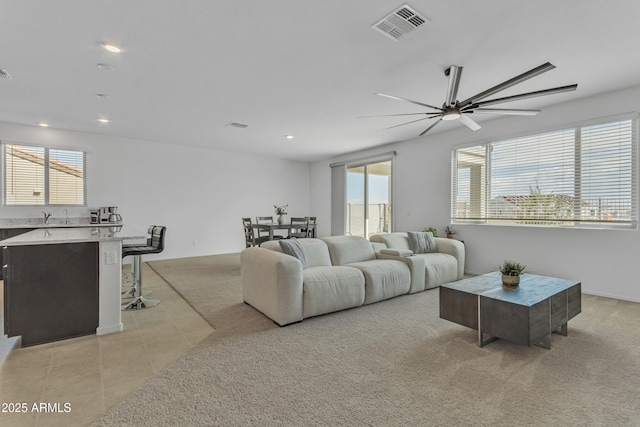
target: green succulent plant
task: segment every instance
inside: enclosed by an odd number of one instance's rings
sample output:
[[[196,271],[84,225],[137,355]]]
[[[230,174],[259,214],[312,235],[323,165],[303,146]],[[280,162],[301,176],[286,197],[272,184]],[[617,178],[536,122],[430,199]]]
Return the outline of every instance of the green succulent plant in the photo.
[[[504,275],[511,276],[519,276],[524,273],[526,266],[521,264],[517,262],[506,260],[498,267],[500,272]]]
[[[431,232],[432,233],[434,237],[438,237],[437,234],[437,229],[433,227],[428,227],[430,228],[425,228],[423,231],[427,232]]]
[[[455,235],[457,231],[455,229],[452,225],[448,225],[443,228],[444,233],[448,235]]]

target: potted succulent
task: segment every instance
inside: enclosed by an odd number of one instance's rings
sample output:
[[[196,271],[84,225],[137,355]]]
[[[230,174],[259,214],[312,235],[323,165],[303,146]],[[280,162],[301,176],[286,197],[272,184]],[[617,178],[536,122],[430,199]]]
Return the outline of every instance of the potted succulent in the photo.
[[[433,235],[433,237],[438,237],[436,228],[432,227],[427,228],[423,229],[424,232],[431,232]]]
[[[457,232],[453,226],[451,225],[446,225],[443,230],[446,235],[446,237],[452,239],[456,233]]]
[[[502,279],[503,285],[508,286],[518,286],[520,281],[520,275],[524,273],[526,266],[521,264],[517,262],[506,260],[499,266],[499,270],[502,274]]]

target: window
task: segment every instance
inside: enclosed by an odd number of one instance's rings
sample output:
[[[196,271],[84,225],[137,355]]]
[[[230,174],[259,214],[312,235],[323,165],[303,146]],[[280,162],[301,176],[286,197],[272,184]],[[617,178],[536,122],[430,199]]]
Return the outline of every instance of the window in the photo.
[[[85,205],[85,152],[6,144],[3,147],[4,181],[3,205],[61,205],[70,206]]]
[[[452,181],[452,222],[475,222],[495,224],[512,224],[550,226],[576,226],[635,227],[637,223],[637,172],[636,168],[637,134],[637,118],[565,129],[453,150]]]
[[[330,164],[331,170],[331,235],[355,235],[367,238],[373,234],[391,232],[393,225],[393,176],[396,151],[389,152]]]
[[[346,209],[347,215],[346,234],[369,238],[373,234],[387,233],[391,232],[391,225],[392,173],[392,160],[385,160],[347,166],[346,174]]]

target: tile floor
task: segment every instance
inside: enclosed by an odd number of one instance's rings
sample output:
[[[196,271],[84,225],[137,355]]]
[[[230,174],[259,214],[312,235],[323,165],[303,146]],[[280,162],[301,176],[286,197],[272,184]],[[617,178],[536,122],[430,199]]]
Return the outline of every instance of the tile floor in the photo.
[[[88,425],[102,416],[106,411],[189,351],[193,347],[213,332],[213,328],[203,319],[165,282],[144,263],[144,287],[153,291],[150,297],[160,299],[161,303],[155,307],[143,310],[122,312],[123,331],[101,336],[93,335],[25,348],[16,348],[17,338],[9,338],[0,334],[0,426],[77,426]],[[26,412],[16,413],[16,403],[18,408],[26,405]],[[37,405],[48,404],[48,412]],[[3,331],[2,318],[0,315],[0,331]]]

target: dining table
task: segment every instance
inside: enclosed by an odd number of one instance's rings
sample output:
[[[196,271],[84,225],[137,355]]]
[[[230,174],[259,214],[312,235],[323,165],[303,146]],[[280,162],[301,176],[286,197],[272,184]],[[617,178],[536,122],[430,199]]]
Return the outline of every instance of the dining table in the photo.
[[[254,230],[268,231],[269,235],[269,240],[274,240],[274,230],[289,230],[290,226],[289,222],[285,223],[272,222],[270,223],[256,223],[252,224]],[[309,227],[311,230],[311,237],[316,237],[316,224],[310,223]]]

